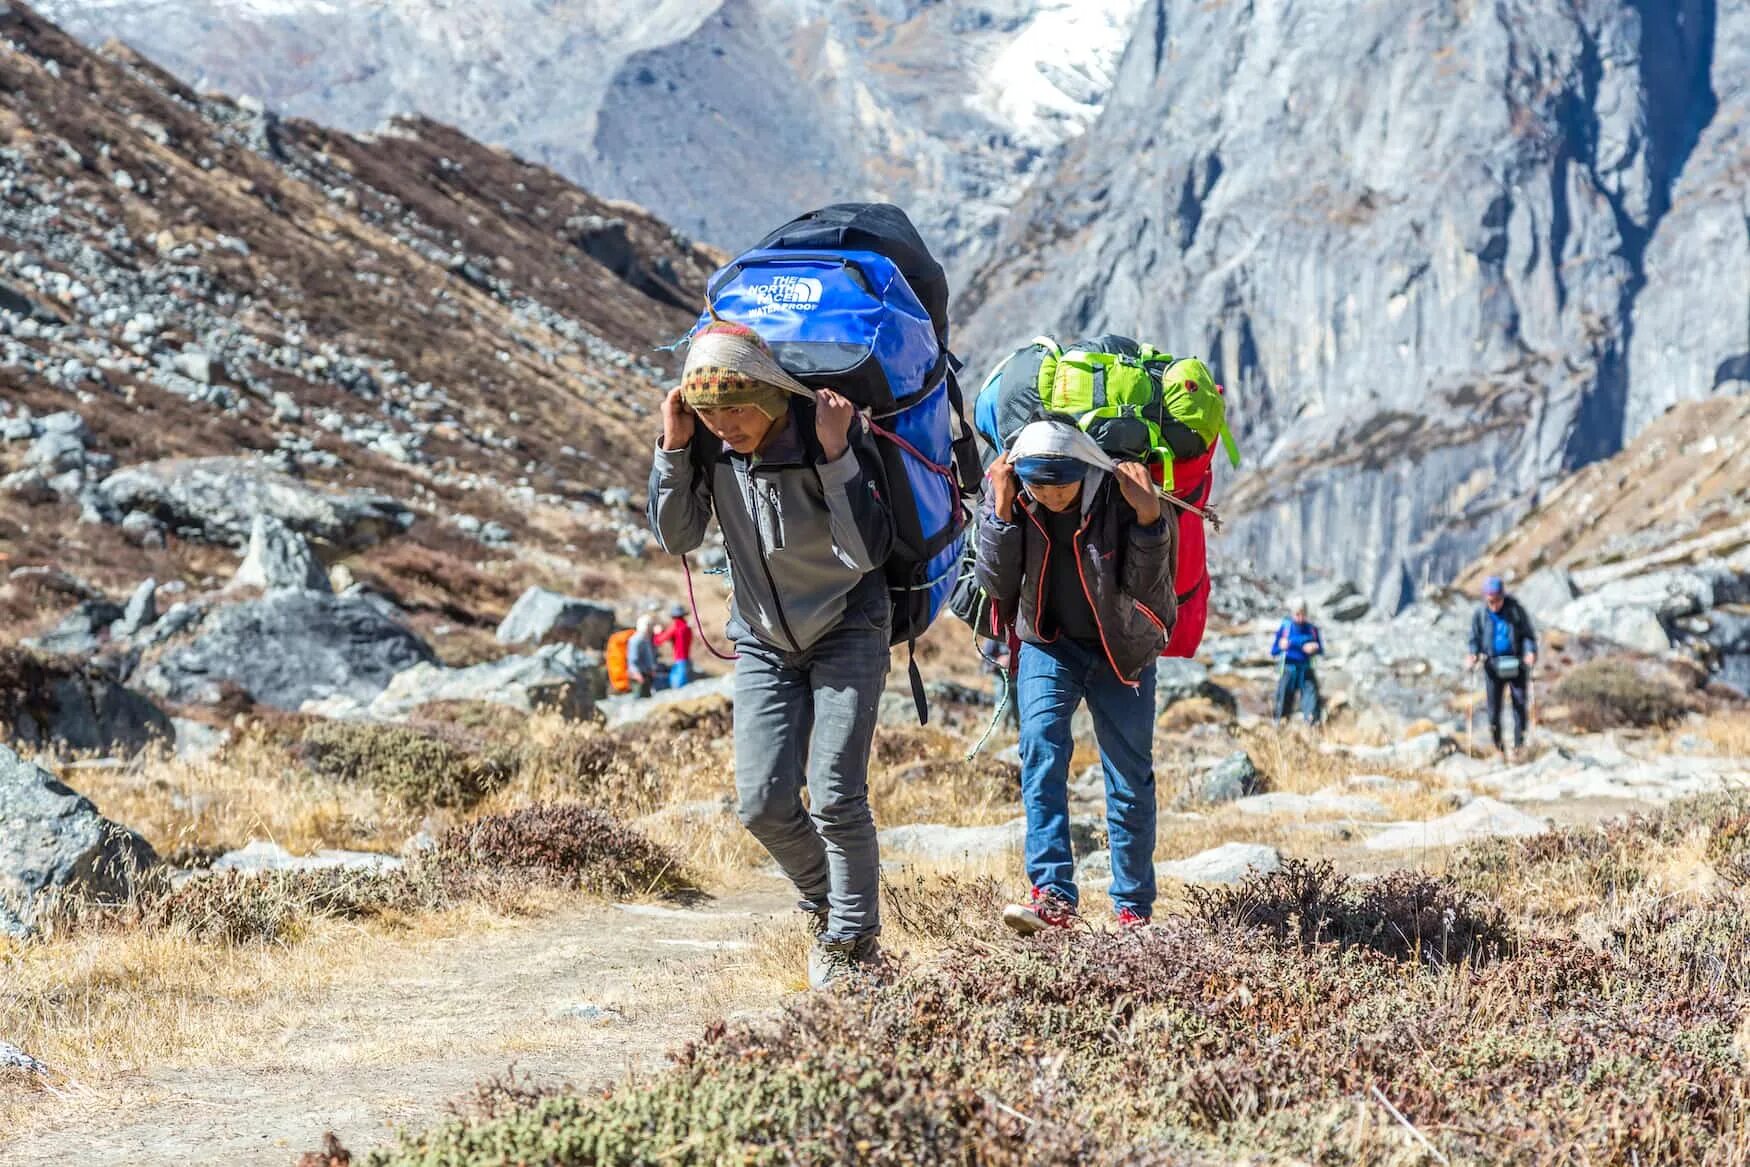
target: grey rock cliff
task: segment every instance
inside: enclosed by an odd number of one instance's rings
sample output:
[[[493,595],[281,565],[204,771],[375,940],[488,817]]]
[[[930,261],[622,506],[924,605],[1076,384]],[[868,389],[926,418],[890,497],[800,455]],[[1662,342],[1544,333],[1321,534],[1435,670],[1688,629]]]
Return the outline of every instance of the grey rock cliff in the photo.
[[[1144,6],[1100,120],[1024,200],[959,306],[971,318],[966,349],[988,362],[1044,327],[1066,337],[1110,328],[1211,357],[1228,389],[1251,467],[1222,487],[1233,522],[1211,550],[1290,578],[1350,576],[1389,611],[1456,572],[1561,474],[1613,452],[1667,402],[1740,384],[1735,360],[1750,324],[1750,268],[1741,260],[1750,235],[1742,210],[1750,8],[1694,0],[1437,6],[1410,20],[1399,7],[1326,0],[1289,7],[1159,0]]]

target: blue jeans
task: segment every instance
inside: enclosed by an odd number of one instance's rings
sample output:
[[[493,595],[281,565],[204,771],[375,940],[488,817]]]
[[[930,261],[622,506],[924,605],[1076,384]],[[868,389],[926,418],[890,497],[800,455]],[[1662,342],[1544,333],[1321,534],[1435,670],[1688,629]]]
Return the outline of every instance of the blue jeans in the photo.
[[[1074,904],[1078,901],[1069,820],[1067,787],[1072,756],[1071,717],[1085,698],[1092,716],[1104,774],[1112,874],[1110,893],[1114,906],[1150,916],[1156,892],[1153,858],[1156,830],[1156,802],[1152,752],[1156,673],[1146,668],[1136,689],[1119,680],[1101,650],[1062,640],[1049,647],[1025,643],[1020,648],[1016,681],[1021,722],[1020,741],[1022,794],[1026,817],[1025,867],[1032,885]]]
[[[668,677],[668,685],[670,689],[678,689],[683,688],[691,682],[691,666],[690,661],[683,660],[674,662],[670,667]]]
[[[1285,661],[1277,688],[1275,707],[1275,720],[1280,721],[1294,711],[1297,697],[1300,708],[1308,724],[1317,724],[1320,718],[1320,697],[1311,661],[1297,662]]]

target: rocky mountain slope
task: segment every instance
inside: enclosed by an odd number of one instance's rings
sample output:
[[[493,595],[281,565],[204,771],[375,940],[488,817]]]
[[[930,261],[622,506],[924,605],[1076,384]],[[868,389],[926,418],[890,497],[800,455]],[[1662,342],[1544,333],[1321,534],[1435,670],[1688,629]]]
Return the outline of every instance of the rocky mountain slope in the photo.
[[[1742,693],[1750,689],[1750,399],[1725,397],[1678,405],[1655,421],[1620,454],[1576,473],[1551,491],[1525,520],[1490,545],[1463,581],[1469,586],[1488,573],[1506,574],[1546,624],[1569,631],[1595,633],[1650,654],[1681,648],[1691,652]]]
[[[55,671],[55,686],[92,719],[115,721],[120,679],[176,701],[259,700],[293,709],[302,699],[346,693],[368,701],[397,665],[469,664],[500,653],[492,632],[524,589],[540,583],[614,602],[637,571],[639,603],[676,594],[666,566],[633,567],[648,538],[631,500],[644,481],[652,417],[674,368],[654,346],[685,331],[717,255],[685,241],[639,207],[595,198],[556,175],[428,120],[398,120],[376,134],[353,135],[274,115],[255,103],[197,94],[127,48],[94,53],[28,8],[0,4],[0,505],[0,639],[95,662],[95,671]],[[46,712],[13,706],[41,694],[32,662],[0,658],[0,722],[46,724]]]
[[[469,6],[434,0],[384,0],[365,6],[321,0],[49,0],[43,10],[92,42],[119,36],[196,85],[258,95],[270,108],[354,130],[372,129],[392,115],[413,110],[514,150],[605,194],[637,200],[687,232],[725,246],[743,245],[806,205],[878,194],[910,202],[950,256],[974,251],[1058,144],[1092,121],[1140,0],[989,0],[945,5],[918,0],[836,3],[825,0],[665,0],[646,6],[587,0],[517,0]]]
[[[1399,7],[1333,0],[1283,7],[1159,0],[1142,10],[1102,116],[1007,221],[996,257],[962,296],[972,351],[998,354],[1046,325],[1065,335],[1115,328],[1212,355],[1231,392],[1253,469],[1226,492],[1233,522],[1219,550],[1289,578],[1352,577],[1389,608],[1454,575],[1570,471],[1616,451],[1672,402],[1750,389],[1750,222],[1743,197],[1750,162],[1750,9],[1703,0],[1423,5],[1412,19]]]

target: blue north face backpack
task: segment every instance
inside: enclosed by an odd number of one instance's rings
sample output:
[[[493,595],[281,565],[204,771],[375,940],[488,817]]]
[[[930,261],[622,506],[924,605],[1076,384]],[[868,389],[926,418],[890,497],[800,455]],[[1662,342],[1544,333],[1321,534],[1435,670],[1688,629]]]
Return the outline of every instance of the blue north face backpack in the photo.
[[[716,273],[708,285],[709,314],[755,328],[787,370],[811,388],[832,388],[869,412],[882,456],[895,525],[895,549],[885,569],[893,605],[893,644],[913,643],[931,624],[952,591],[966,538],[967,512],[961,499],[977,492],[981,475],[972,429],[966,424],[955,359],[948,348],[947,280],[904,211],[890,204],[838,204],[805,214],[781,227]],[[921,681],[913,664],[913,685],[922,719]]]

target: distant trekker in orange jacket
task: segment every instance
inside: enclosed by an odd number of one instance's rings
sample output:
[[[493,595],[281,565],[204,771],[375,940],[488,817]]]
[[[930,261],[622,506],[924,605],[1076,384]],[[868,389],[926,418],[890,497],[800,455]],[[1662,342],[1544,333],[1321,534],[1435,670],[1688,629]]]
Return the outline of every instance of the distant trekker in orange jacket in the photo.
[[[691,655],[694,633],[687,621],[687,608],[676,603],[670,610],[671,621],[653,637],[657,646],[668,645],[672,656],[672,662],[669,673],[669,687],[675,689],[685,687],[692,680]]]

